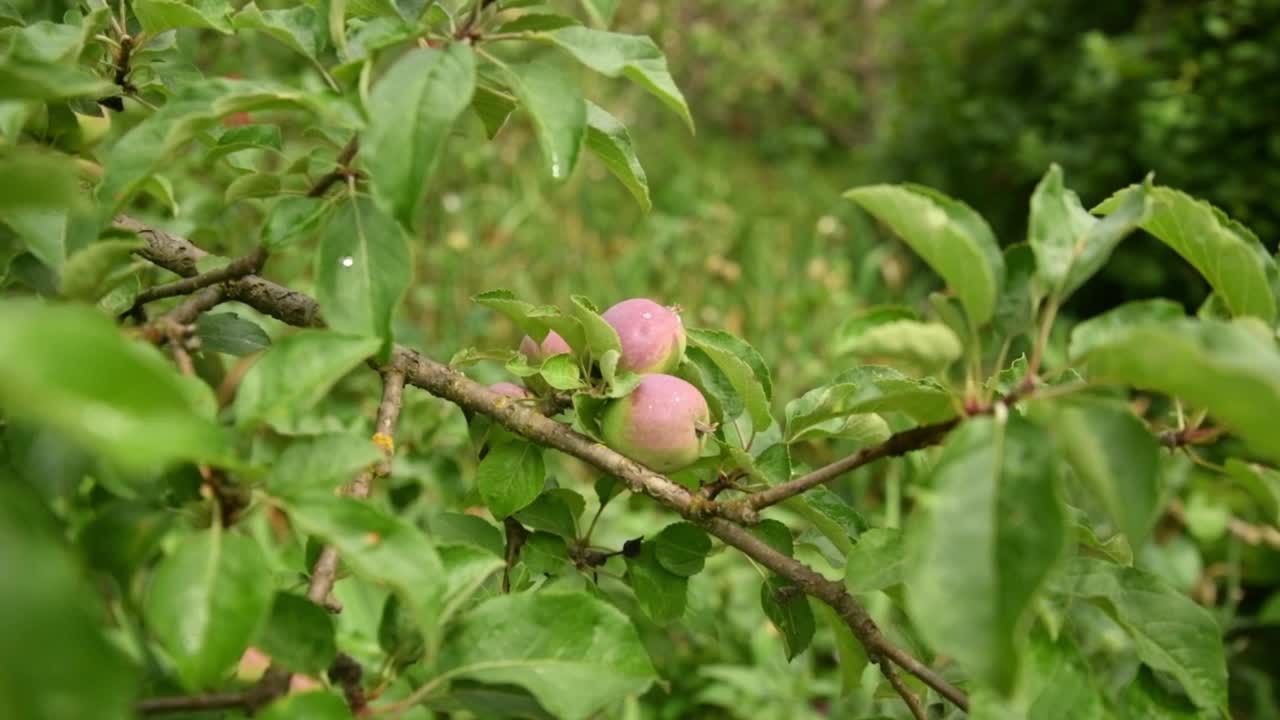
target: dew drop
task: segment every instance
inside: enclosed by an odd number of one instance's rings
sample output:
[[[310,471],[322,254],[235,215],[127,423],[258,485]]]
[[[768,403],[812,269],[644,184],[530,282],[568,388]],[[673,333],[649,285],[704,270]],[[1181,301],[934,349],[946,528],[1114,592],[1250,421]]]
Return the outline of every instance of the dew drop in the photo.
[[[561,170],[559,162],[553,162],[551,166],[551,173],[553,178],[561,178]]]
[[[341,265],[348,268],[354,266],[354,258],[351,256],[344,256],[340,261]]]
[[[645,319],[652,319],[652,314],[648,312],[646,312],[641,315]]]

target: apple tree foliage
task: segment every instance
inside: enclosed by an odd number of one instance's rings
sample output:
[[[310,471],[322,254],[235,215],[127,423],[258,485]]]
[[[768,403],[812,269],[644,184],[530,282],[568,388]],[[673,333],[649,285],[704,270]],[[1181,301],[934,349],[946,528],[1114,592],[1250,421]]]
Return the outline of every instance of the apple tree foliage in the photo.
[[[922,186],[854,187],[846,196],[920,256],[946,286],[925,307],[873,306],[831,331],[832,380],[796,398],[775,398],[768,360],[731,333],[692,326],[679,374],[706,395],[717,427],[700,460],[668,477],[645,471],[598,443],[603,409],[635,388],[640,377],[619,368],[619,337],[586,296],[544,306],[499,289],[477,294],[474,312],[499,314],[536,340],[555,330],[573,351],[536,361],[509,349],[444,348],[429,338],[413,353],[395,315],[412,283],[426,192],[454,145],[502,141],[508,122],[530,126],[547,183],[562,180],[592,156],[648,210],[649,184],[625,124],[583,94],[583,72],[636,84],[693,130],[693,115],[658,46],[647,37],[606,30],[617,2],[354,0],[243,3],[224,0],[82,0],[53,20],[30,17],[0,2],[0,565],[0,704],[8,717],[36,720],[204,712],[265,717],[656,717],[675,660],[644,641],[654,629],[689,623],[716,588],[701,578],[736,548],[761,561],[750,588],[789,660],[822,646],[862,716],[1087,717],[1226,717],[1238,578],[1225,571],[1226,600],[1192,594],[1134,563],[1170,521],[1243,552],[1274,543],[1280,503],[1280,362],[1276,260],[1253,233],[1209,204],[1146,179],[1087,209],[1052,166],[1030,199],[1027,238],[998,238],[970,207]],[[1160,298],[1131,303],[1068,327],[1057,312],[1131,232],[1150,233],[1198,270],[1215,292],[1194,314]],[[205,75],[202,37],[274,44],[297,61],[259,78]],[[874,462],[895,463],[893,513],[872,517],[838,492],[841,474]],[[497,397],[461,373],[494,362],[538,393],[531,401]],[[636,511],[654,519],[637,539],[598,545],[608,524]],[[814,468],[806,449],[835,439],[857,454]],[[1184,492],[1192,465],[1235,493]],[[433,436],[460,426],[466,439],[445,462]],[[184,207],[226,218],[219,229],[185,224]]]

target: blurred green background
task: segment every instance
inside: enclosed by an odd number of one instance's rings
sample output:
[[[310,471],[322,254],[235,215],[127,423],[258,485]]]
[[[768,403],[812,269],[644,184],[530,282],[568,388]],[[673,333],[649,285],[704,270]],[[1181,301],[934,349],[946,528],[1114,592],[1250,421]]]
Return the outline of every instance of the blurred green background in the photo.
[[[627,123],[650,182],[654,209],[646,215],[598,161],[588,157],[566,183],[550,180],[525,117],[515,116],[492,143],[485,139],[477,118],[451,144],[428,202],[427,235],[415,244],[416,280],[398,320],[400,339],[442,360],[465,346],[513,346],[519,338],[509,323],[468,300],[478,292],[503,287],[530,301],[566,305],[570,294],[586,294],[603,307],[638,294],[681,306],[689,325],[724,328],[751,341],[772,366],[778,406],[847,369],[855,360],[830,353],[830,332],[856,309],[883,303],[918,303],[941,284],[900,243],[880,231],[840,194],[856,184],[911,181],[932,186],[967,202],[985,216],[1004,245],[1023,241],[1029,194],[1052,161],[1089,207],[1154,170],[1158,181],[1210,201],[1253,229],[1272,251],[1280,226],[1280,0],[842,0],[630,0],[617,3],[614,29],[652,35],[663,49],[698,122],[696,136],[634,86],[583,76],[591,98]],[[722,553],[702,576],[706,606],[693,607],[679,628],[649,628],[645,639],[658,663],[675,668],[661,702],[646,703],[647,717],[797,718],[841,715],[829,633],[821,634],[815,649],[787,666],[782,645],[758,609],[758,575],[745,561]],[[244,169],[192,159],[165,169],[177,188],[177,215],[157,198],[146,212],[213,251],[234,257],[248,250],[264,214],[256,200],[225,207],[222,192]],[[1092,314],[1127,300],[1162,295],[1180,299],[1193,311],[1207,291],[1197,274],[1160,243],[1134,236],[1065,311],[1068,316]],[[465,428],[456,409],[417,394],[405,408],[412,433],[395,474],[458,501],[469,486]],[[285,67],[319,84],[310,68],[281,44],[192,32],[178,44],[186,59],[167,72],[278,78]],[[1138,562],[1189,592],[1204,593],[1205,569],[1227,558],[1227,542],[1167,528],[1160,541],[1145,548]],[[910,460],[861,472],[838,490],[877,524],[894,524],[917,464]],[[1244,665],[1233,668],[1233,690],[1259,718],[1278,717],[1270,678]],[[1277,553],[1231,545],[1243,569],[1234,584],[1271,589],[1280,581]],[[272,258],[268,274],[306,291],[314,249],[302,245]],[[1222,484],[1211,474],[1180,465],[1174,488],[1217,508]],[[605,529],[610,546],[652,529],[652,515],[617,513]],[[62,17],[72,0],[13,1],[27,19]],[[286,128],[286,155],[312,152],[323,129]],[[367,417],[375,388],[371,377],[350,387],[351,417]],[[1274,641],[1280,603],[1255,616]],[[499,380],[500,368],[479,366],[475,373]],[[1276,644],[1260,634],[1250,653]],[[1249,615],[1266,592],[1248,593]],[[877,617],[895,611],[878,595]],[[137,113],[123,113],[115,122],[136,123]],[[811,460],[842,450],[822,446]],[[577,0],[551,2],[578,12]],[[262,170],[285,161],[263,156]]]
[[[647,217],[594,159],[560,188],[544,176],[526,124],[510,123],[496,144],[475,143],[457,153],[433,200],[437,203],[414,303],[430,343],[500,341],[505,327],[466,301],[471,293],[500,286],[541,302],[564,303],[570,293],[585,293],[604,305],[628,296],[647,295],[683,306],[690,324],[723,327],[750,339],[772,363],[784,399],[842,370],[825,345],[830,330],[854,308],[881,302],[911,302],[938,285],[904,247],[875,230],[840,193],[859,183],[912,181],[930,185],[969,202],[989,220],[1003,244],[1023,241],[1030,191],[1052,161],[1061,165],[1088,207],[1154,170],[1157,180],[1213,202],[1248,225],[1272,248],[1280,215],[1280,0],[1210,0],[1118,3],[1022,1],[746,0],[731,2],[620,2],[614,24],[620,29],[651,34],[665,50],[699,124],[696,137],[643,93],[619,83],[594,82],[595,97],[629,124],[652,188],[654,209]],[[1206,288],[1193,270],[1155,240],[1132,238],[1068,311],[1091,314],[1129,299],[1163,295],[1197,306]]]

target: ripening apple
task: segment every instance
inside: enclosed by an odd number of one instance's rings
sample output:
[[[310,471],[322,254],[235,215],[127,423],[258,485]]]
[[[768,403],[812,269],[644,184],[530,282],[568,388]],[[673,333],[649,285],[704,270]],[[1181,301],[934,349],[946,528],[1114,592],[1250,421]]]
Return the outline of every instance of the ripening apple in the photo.
[[[621,302],[611,307],[601,315],[616,331],[621,342],[621,355],[618,365],[619,369],[642,374],[649,373],[663,373],[672,370],[680,363],[686,348],[686,335],[680,316],[672,309],[645,298],[633,298]]]
[[[539,362],[555,355],[572,353],[572,349],[564,339],[556,332],[550,331],[541,343],[537,343],[529,336],[524,336],[519,346],[519,351],[531,360]]]
[[[697,461],[701,454],[710,422],[710,412],[705,399],[696,387],[679,378],[664,374],[644,375],[634,391],[626,397],[613,401],[602,414],[602,435],[608,445],[622,454],[658,472],[669,472],[681,469]]]
[[[507,382],[500,382],[489,385],[488,389],[497,394],[507,397],[517,399],[526,399],[534,397],[527,389],[518,385]]]

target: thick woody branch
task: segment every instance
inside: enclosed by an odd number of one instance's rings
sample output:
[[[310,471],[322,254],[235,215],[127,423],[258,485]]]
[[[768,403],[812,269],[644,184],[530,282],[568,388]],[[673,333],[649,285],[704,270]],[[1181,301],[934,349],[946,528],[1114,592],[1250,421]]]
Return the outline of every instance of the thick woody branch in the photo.
[[[456,404],[465,411],[487,415],[510,430],[540,444],[567,453],[619,478],[632,492],[643,493],[694,522],[764,566],[795,583],[801,590],[834,608],[874,658],[889,661],[918,678],[962,709],[968,709],[967,695],[885,637],[865,609],[840,582],[830,581],[803,563],[778,552],[733,521],[751,522],[757,519],[754,507],[736,503],[724,505],[690,493],[685,488],[523,404],[495,393],[457,371],[409,349],[396,346],[388,367],[402,373],[406,382]],[[312,298],[250,275],[227,286],[230,296],[286,323],[305,326],[321,324],[317,303]],[[145,258],[177,272],[192,266],[202,252],[180,237],[159,231],[139,232],[149,243],[141,253]],[[935,443],[956,421],[917,429],[918,439],[882,449],[877,459]],[[857,465],[826,471],[833,477]]]
[[[900,456],[912,451],[938,444],[959,422],[957,418],[940,423],[923,426],[896,433],[881,444],[865,448],[849,456],[789,481],[755,493],[738,502],[756,511],[774,505],[832,480],[846,473],[880,459]]]

